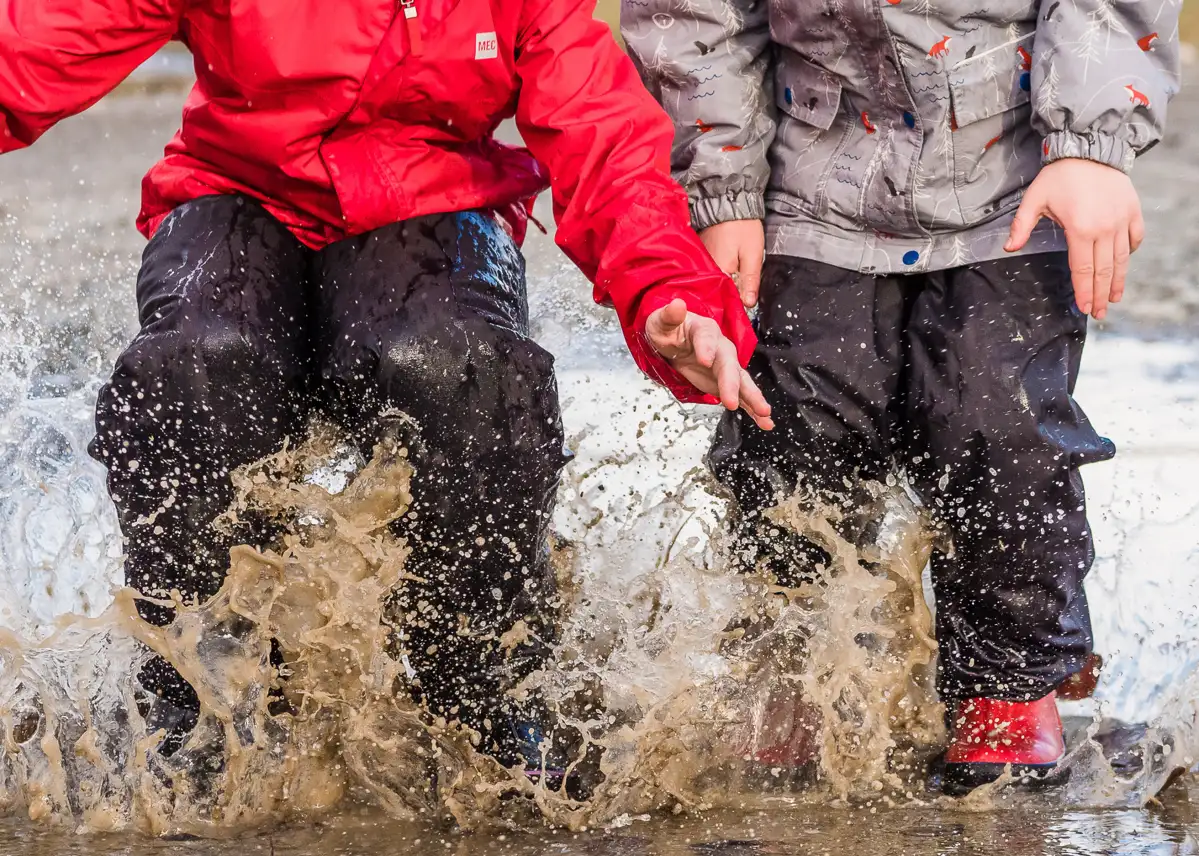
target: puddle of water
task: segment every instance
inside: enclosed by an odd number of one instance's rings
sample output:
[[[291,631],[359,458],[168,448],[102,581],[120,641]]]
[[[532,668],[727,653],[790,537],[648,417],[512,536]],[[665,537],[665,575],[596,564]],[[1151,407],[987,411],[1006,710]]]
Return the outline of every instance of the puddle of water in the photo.
[[[294,467],[329,461],[329,443],[243,475],[242,502],[295,521],[345,521],[298,533],[279,557],[240,551],[224,595],[164,635],[135,621],[127,599],[88,624],[62,615],[96,613],[109,604],[102,591],[117,567],[110,508],[99,498],[100,469],[83,456],[91,394],[88,388],[64,395],[11,381],[3,428],[10,493],[0,506],[7,530],[4,572],[20,596],[10,599],[0,692],[7,743],[0,788],[11,809],[69,827],[215,835],[319,815],[349,794],[367,798],[394,818],[450,814],[466,826],[534,826],[537,812],[573,829],[629,823],[644,814],[663,815],[756,810],[824,814],[836,803],[939,814],[965,808],[1036,816],[1081,807],[1144,806],[1175,766],[1192,764],[1196,671],[1185,611],[1161,607],[1164,586],[1192,595],[1185,573],[1190,516],[1161,484],[1145,482],[1135,443],[1113,501],[1136,490],[1158,503],[1148,520],[1100,512],[1110,538],[1154,524],[1153,544],[1165,544],[1168,561],[1139,573],[1098,575],[1092,589],[1098,612],[1119,610],[1131,586],[1143,596],[1142,635],[1112,626],[1100,645],[1113,662],[1103,687],[1136,717],[1158,720],[1142,742],[1151,761],[1140,776],[1119,777],[1085,741],[1072,757],[1075,776],[1053,796],[1022,798],[999,789],[950,808],[922,791],[923,763],[942,739],[940,710],[927,686],[931,651],[920,574],[929,547],[918,511],[895,490],[880,495],[884,535],[864,554],[840,540],[827,520],[784,506],[777,519],[822,540],[839,569],[826,587],[794,597],[788,607],[753,580],[725,573],[718,536],[723,509],[698,466],[712,414],[675,405],[625,372],[567,368],[561,377],[568,424],[584,427],[571,440],[577,456],[555,522],[574,584],[559,668],[540,678],[546,695],[565,704],[584,686],[602,690],[604,715],[579,721],[606,750],[604,788],[583,807],[535,789],[480,759],[461,734],[430,727],[390,692],[401,667],[386,657],[376,623],[385,591],[402,576],[403,548],[379,528],[404,508],[406,477],[394,448],[354,481],[334,461],[335,495],[301,478]],[[156,758],[130,702],[135,638],[170,656],[200,691],[209,715],[193,752],[167,762]],[[794,793],[789,772],[740,762],[777,739],[771,712],[779,694],[801,694],[824,720],[811,748],[820,761],[815,786]],[[291,683],[308,715],[281,723],[265,717],[266,640],[273,635],[298,662]],[[225,758],[217,785],[198,786],[186,769],[208,746]],[[769,633],[731,646],[724,629],[748,612],[773,623]],[[238,617],[248,621],[233,645],[204,653],[202,641]],[[326,597],[350,580],[370,585],[350,604]],[[427,784],[429,752],[440,769],[436,791]],[[870,574],[858,557],[881,561],[886,574]],[[890,641],[880,649],[854,640],[880,635]],[[326,627],[331,615],[340,631],[332,645]],[[17,738],[31,714],[38,730]],[[39,646],[57,618],[59,636]],[[1177,388],[1177,371],[1162,376]]]
[[[912,806],[899,810],[837,810],[779,804],[764,808],[718,811],[675,817],[629,818],[616,827],[578,832],[542,829],[496,834],[465,833],[449,827],[399,822],[367,811],[349,811],[323,824],[286,827],[229,841],[161,841],[126,835],[76,835],[12,820],[0,820],[0,834],[7,856],[160,856],[167,853],[199,856],[386,856],[400,852],[416,856],[800,856],[852,853],[856,856],[939,856],[946,853],[1012,856],[1076,856],[1080,854],[1114,854],[1118,856],[1184,856],[1199,853],[1199,792],[1180,787],[1153,809],[1090,811],[1072,810],[1048,804],[1034,810],[993,810],[984,813]]]

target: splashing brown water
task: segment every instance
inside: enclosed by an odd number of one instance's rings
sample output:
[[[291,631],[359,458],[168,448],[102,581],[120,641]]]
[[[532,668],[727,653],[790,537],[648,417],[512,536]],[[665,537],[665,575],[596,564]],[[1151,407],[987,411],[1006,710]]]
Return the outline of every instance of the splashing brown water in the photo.
[[[133,592],[123,591],[103,616],[67,623],[39,645],[11,636],[0,640],[0,712],[5,748],[0,764],[0,803],[40,821],[99,831],[130,828],[150,833],[214,836],[327,813],[351,801],[373,804],[399,820],[451,818],[463,827],[526,827],[539,816],[571,829],[622,824],[648,813],[751,805],[784,794],[822,803],[871,804],[922,800],[927,761],[944,739],[942,710],[931,688],[935,648],[921,577],[934,542],[926,517],[899,485],[869,485],[871,537],[848,537],[842,509],[813,506],[799,493],[769,512],[772,522],[816,540],[833,559],[819,578],[794,590],[727,573],[718,536],[703,550],[679,543],[679,533],[696,511],[688,502],[704,478],[693,472],[674,500],[646,510],[628,543],[666,545],[655,555],[611,554],[644,570],[604,587],[604,566],[586,537],[558,545],[557,564],[571,596],[556,663],[517,691],[536,688],[602,752],[602,784],[587,804],[547,790],[476,751],[477,736],[454,723],[433,720],[410,701],[406,664],[391,655],[386,618],[390,592],[405,584],[407,548],[389,526],[407,511],[412,471],[400,440],[385,438],[361,471],[345,466],[344,447],[332,429],[316,426],[307,442],[237,472],[229,522],[244,514],[267,514],[287,524],[285,537],[268,549],[234,548],[226,584],[204,605],[176,604],[180,617],[168,628],[151,627],[137,618]],[[141,718],[132,679],[148,648],[170,660],[196,689],[203,707],[200,723],[181,752],[164,759]],[[1091,785],[1128,790],[1091,750]],[[270,687],[280,687],[291,710],[271,714]],[[286,667],[277,675],[269,657],[273,638],[282,650]],[[970,799],[981,805],[999,790],[991,787]]]
[[[398,687],[404,667],[387,655],[387,633],[381,619],[389,591],[403,583],[407,549],[388,527],[410,504],[407,452],[392,439],[379,444],[372,460],[341,494],[331,494],[304,477],[336,451],[333,433],[320,428],[303,448],[283,451],[234,475],[238,498],[227,516],[263,511],[291,524],[282,542],[263,552],[244,545],[231,550],[229,575],[219,594],[203,605],[178,604],[179,616],[169,628],[150,627],[137,617],[133,593],[125,590],[98,619],[70,624],[32,648],[11,637],[4,642],[2,687],[5,752],[0,774],[0,795],[9,808],[25,807],[33,818],[102,830],[132,826],[151,833],[212,834],[320,812],[339,804],[354,787],[372,796],[397,816],[410,817],[436,809],[429,780],[464,817],[488,811],[486,794],[471,786],[483,777],[499,782],[508,774],[472,756],[468,735],[425,720]],[[157,754],[158,735],[146,734],[130,678],[145,655],[143,646],[167,658],[196,690],[201,702],[201,721],[181,751],[166,759]],[[293,710],[273,717],[268,710],[268,689],[281,684]],[[287,678],[280,682],[269,660],[271,639],[277,640],[285,658]]]
[[[882,521],[877,540],[859,549],[838,532],[839,513],[826,507],[815,511],[799,494],[770,512],[775,523],[803,533],[824,547],[834,559],[819,581],[788,591],[751,578],[730,583],[719,555],[712,568],[701,567],[690,555],[663,562],[643,580],[624,616],[645,618],[610,627],[608,636],[595,635],[594,615],[615,613],[610,602],[576,610],[566,624],[566,663],[538,677],[543,692],[564,701],[589,683],[607,689],[608,728],[585,722],[604,749],[605,785],[585,813],[592,825],[655,811],[746,805],[747,798],[805,788],[812,799],[874,800],[884,793],[914,796],[928,757],[942,738],[943,714],[930,688],[935,647],[920,578],[932,543],[923,515],[901,491],[871,487]],[[697,591],[708,615],[701,628],[682,627],[672,620],[671,591],[681,588]],[[697,668],[684,662],[704,654],[717,658],[707,680],[695,680]],[[722,580],[737,596],[721,598],[713,579]],[[692,681],[685,685],[670,682],[671,673]],[[649,601],[644,610],[634,605],[638,597]],[[647,678],[663,674],[661,684]]]

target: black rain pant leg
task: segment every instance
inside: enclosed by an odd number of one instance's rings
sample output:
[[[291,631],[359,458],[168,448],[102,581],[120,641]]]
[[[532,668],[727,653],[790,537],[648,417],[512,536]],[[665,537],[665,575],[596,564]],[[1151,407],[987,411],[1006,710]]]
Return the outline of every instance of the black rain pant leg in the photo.
[[[251,201],[235,196],[212,196],[181,206],[164,222],[146,248],[136,288],[141,331],[119,358],[111,379],[99,392],[92,455],[108,467],[108,484],[126,541],[125,582],[145,595],[164,599],[177,589],[189,603],[203,601],[218,591],[228,570],[228,551],[235,543],[268,543],[274,535],[263,526],[222,536],[211,527],[213,520],[228,508],[234,493],[228,476],[234,469],[279,450],[285,437],[301,431],[307,410],[306,385],[312,366],[310,341],[305,328],[309,254],[280,223]],[[144,687],[185,710],[199,710],[195,693],[167,662],[154,657],[140,676]],[[141,617],[159,626],[171,622],[174,609],[139,601]]]
[[[508,708],[502,693],[543,663],[554,638],[554,579],[548,559],[548,528],[565,455],[552,356],[529,338],[523,258],[495,218],[474,212],[417,218],[332,245],[319,254],[318,271],[322,395],[334,418],[353,432],[366,453],[379,438],[389,409],[404,411],[418,426],[411,448],[414,505],[397,527],[413,550],[405,570],[428,582],[401,585],[394,606],[399,645],[419,679],[420,694],[435,713],[461,720],[482,731]],[[529,632],[504,635],[523,620]]]
[[[735,541],[741,570],[763,569],[788,587],[814,577],[813,569],[825,563],[829,557],[815,545],[766,521],[760,514],[800,484],[826,502],[844,503],[856,480],[882,480],[890,466],[903,371],[903,330],[900,321],[906,314],[916,284],[850,272],[832,266],[794,258],[770,256],[764,265],[757,323],[759,343],[748,368],[772,406],[776,429],[766,433],[738,414],[728,414],[720,421],[708,461],[717,478],[733,492],[739,511]]]
[[[554,640],[554,580],[548,560],[548,527],[565,454],[552,357],[529,338],[523,259],[496,220],[480,214],[442,215],[393,225],[313,254],[256,204],[234,196],[202,198],[175,211],[148,245],[137,288],[142,330],[120,359],[97,404],[97,436],[91,451],[109,470],[109,484],[127,541],[126,582],[148,596],[164,597],[176,588],[191,602],[215,595],[228,569],[228,549],[236,543],[267,544],[278,534],[263,524],[224,536],[210,526],[232,501],[231,471],[279,450],[287,437],[298,438],[313,407],[321,407],[353,433],[368,454],[391,408],[405,411],[421,426],[413,444],[414,508],[398,527],[414,549],[408,569],[429,582],[405,586],[397,595],[401,641],[432,710],[480,727],[506,706],[501,693],[543,663]],[[144,686],[187,711],[199,707],[193,691],[167,663],[155,658],[141,677]],[[142,617],[158,625],[170,622],[173,610],[141,602]],[[503,636],[523,619],[528,632]]]
[[[1065,253],[1004,259],[931,275],[917,299],[907,323],[909,372],[906,417],[917,430],[907,449],[921,494],[953,537],[953,556],[933,555],[932,576],[937,606],[939,689],[944,698],[1038,699],[1083,668],[1094,643],[1083,583],[1095,557],[1079,467],[1114,456],[1114,445],[1098,435],[1073,397],[1087,330],[1086,317],[1076,307]]]
[[[714,473],[733,492],[740,509],[739,552],[748,567],[764,567],[787,582],[806,575],[822,554],[802,538],[774,535],[759,515],[800,480],[826,497],[845,498],[855,480],[880,478],[894,464],[909,471],[920,494],[953,538],[954,556],[935,555],[933,565],[940,658],[939,690],[944,698],[983,696],[1008,699],[1039,697],[1082,667],[1092,643],[1082,581],[1094,558],[1078,466],[1113,455],[1111,443],[1098,436],[1072,398],[1087,322],[1074,305],[1065,256],[1056,254],[1001,260],[928,275],[873,277],[798,258],[771,257],[763,272],[758,348],[749,369],[774,407],[775,432],[758,432],[743,414],[728,414],[722,419],[709,459]]]

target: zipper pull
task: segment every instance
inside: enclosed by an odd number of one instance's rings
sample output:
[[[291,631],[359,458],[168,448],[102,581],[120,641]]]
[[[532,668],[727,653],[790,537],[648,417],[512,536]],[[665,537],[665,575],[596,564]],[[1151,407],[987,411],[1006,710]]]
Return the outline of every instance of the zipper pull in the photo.
[[[410,54],[420,56],[423,48],[416,4],[416,0],[399,0],[402,8],[410,46]]]

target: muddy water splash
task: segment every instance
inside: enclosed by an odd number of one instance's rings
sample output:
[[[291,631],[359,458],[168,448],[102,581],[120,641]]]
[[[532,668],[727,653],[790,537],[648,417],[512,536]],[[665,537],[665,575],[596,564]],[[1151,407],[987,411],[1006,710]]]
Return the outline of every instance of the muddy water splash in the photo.
[[[830,566],[818,581],[795,593],[809,607],[784,613],[788,624],[805,639],[802,646],[788,645],[783,648],[804,652],[789,678],[803,689],[803,697],[819,710],[820,770],[835,794],[843,798],[868,792],[901,792],[910,797],[925,769],[930,751],[944,742],[944,712],[934,693],[936,643],[933,636],[932,615],[925,598],[923,572],[935,542],[934,528],[896,481],[892,486],[866,485],[873,501],[868,515],[881,522],[873,541],[855,546],[839,533],[840,510],[812,505],[795,495],[768,513],[776,522],[810,538],[833,557]]]
[[[381,620],[388,594],[404,581],[405,545],[391,534],[389,524],[408,509],[410,469],[404,448],[392,439],[379,444],[371,461],[340,493],[329,493],[312,476],[339,451],[332,434],[320,429],[302,449],[284,451],[234,475],[238,498],[228,517],[267,512],[291,524],[282,542],[262,552],[245,545],[232,550],[228,579],[218,595],[203,605],[176,604],[180,615],[169,628],[151,627],[137,618],[133,593],[125,589],[99,618],[68,623],[38,645],[9,634],[0,653],[0,711],[5,743],[0,769],[0,799],[11,809],[25,809],[33,819],[72,823],[95,830],[135,827],[151,833],[213,834],[322,811],[340,803],[352,787],[369,794],[394,814],[409,817],[438,810],[437,796],[467,819],[490,813],[486,778],[501,784],[510,774],[473,757],[469,734],[423,719],[402,688],[403,666],[388,656],[386,626]],[[166,759],[157,752],[160,735],[147,733],[132,677],[150,649],[168,659],[197,691],[201,704],[201,720],[182,750]],[[268,708],[270,687],[281,686],[292,710],[272,716]],[[281,680],[270,663],[271,639],[277,639],[286,663]]]
[[[570,606],[554,668],[533,676],[522,691],[537,687],[603,751],[603,782],[592,801],[582,805],[527,782],[475,751],[476,736],[449,723],[431,721],[409,701],[407,668],[390,654],[384,619],[389,592],[405,583],[406,548],[388,526],[406,511],[410,472],[401,442],[387,439],[364,466],[328,429],[317,429],[309,441],[235,474],[239,497],[228,515],[269,514],[288,524],[288,536],[265,550],[235,548],[228,581],[217,597],[200,607],[181,606],[179,620],[166,631],[140,622],[129,591],[92,619],[64,618],[48,639],[36,631],[46,620],[31,614],[0,642],[1,801],[39,820],[94,830],[133,828],[156,834],[218,835],[335,810],[349,800],[369,802],[397,817],[452,818],[463,826],[525,826],[540,816],[568,827],[623,825],[642,814],[790,800],[871,804],[921,800],[925,763],[943,739],[942,712],[930,688],[935,650],[921,577],[933,540],[924,515],[898,483],[870,490],[876,526],[870,539],[848,538],[841,510],[813,512],[799,495],[770,512],[774,523],[817,540],[834,560],[812,583],[788,591],[729,572],[718,531],[725,510],[698,469],[671,483],[618,490],[620,470],[636,470],[651,454],[606,458],[572,473],[564,490],[557,560]],[[1099,722],[1075,752],[1067,800],[1086,805],[1140,804],[1151,797],[1193,750],[1196,687],[1184,683],[1170,718],[1137,739],[1142,765],[1130,774],[1112,771]],[[204,706],[200,724],[181,753],[161,758],[158,736],[146,733],[133,676],[148,647],[170,659],[196,688]],[[79,455],[82,430],[62,413],[26,407],[23,450],[64,447]],[[77,523],[44,561],[51,570],[71,555],[108,556],[112,541]],[[33,482],[50,499],[59,495],[61,474],[48,462]],[[984,808],[1015,797],[1001,786],[976,794],[964,807]],[[278,639],[286,664],[280,677],[270,665],[270,639]],[[291,710],[272,714],[270,687],[280,687]],[[666,448],[706,427],[688,418]],[[637,432],[662,431],[656,411]]]
[[[529,820],[528,802],[553,821],[575,827],[665,808],[711,806],[727,795],[762,786],[747,775],[790,739],[813,745],[817,774],[840,797],[905,788],[889,763],[902,742],[933,745],[939,719],[926,679],[932,651],[919,579],[928,549],[918,511],[897,493],[879,497],[885,514],[882,539],[861,557],[824,516],[802,514],[798,501],[776,509],[779,524],[800,528],[836,557],[825,582],[804,591],[771,591],[764,583],[725,575],[717,538],[702,547],[662,541],[693,513],[686,503],[702,489],[697,474],[677,492],[678,502],[660,504],[614,545],[600,527],[557,551],[562,575],[578,585],[555,667],[529,681],[559,705],[562,716],[604,749],[602,788],[585,806],[527,782],[474,751],[477,736],[451,723],[430,721],[409,699],[407,667],[390,655],[385,612],[390,592],[405,583],[406,547],[389,526],[407,511],[412,473],[399,439],[384,440],[360,472],[330,428],[317,427],[308,441],[233,474],[237,497],[224,522],[264,513],[287,524],[287,535],[266,550],[240,546],[231,551],[229,576],[219,594],[201,606],[174,602],[179,618],[168,628],[149,627],[136,616],[133,593],[124,589],[100,616],[69,620],[40,643],[9,634],[0,655],[0,703],[6,748],[0,767],[0,800],[35,817],[95,829],[135,827],[153,833],[211,834],[327,810],[351,796],[375,802],[397,816],[450,814],[462,825]],[[198,693],[202,708],[199,724],[181,751],[167,758],[157,752],[160,735],[147,733],[133,676],[150,650],[170,660]],[[644,569],[632,589],[606,590],[600,581],[606,560]],[[291,709],[272,715],[269,690],[279,687]],[[278,675],[270,662],[271,639],[277,640],[286,664]],[[733,628],[747,616],[768,630],[749,636]],[[604,701],[580,707],[580,696]]]
[[[806,788],[812,799],[871,800],[883,794],[912,796],[927,757],[942,737],[943,714],[931,690],[934,645],[920,577],[932,544],[924,517],[903,492],[875,486],[873,492],[882,522],[875,540],[859,549],[838,532],[839,515],[832,509],[812,510],[798,495],[770,512],[777,525],[794,529],[822,545],[834,559],[818,580],[799,589],[783,590],[756,579],[730,576],[717,538],[704,553],[653,556],[632,586],[605,590],[603,562],[578,568],[586,598],[567,622],[563,661],[557,671],[540,675],[542,691],[564,701],[588,684],[603,687],[607,722],[583,722],[604,750],[605,785],[587,813],[592,824],[656,810],[744,806],[750,798]],[[678,550],[677,533],[691,508],[685,488],[675,494],[685,500],[642,510],[640,519],[658,518],[639,533],[659,531],[668,548]],[[621,554],[620,544],[594,543],[584,556]],[[691,489],[702,491],[702,478]]]

